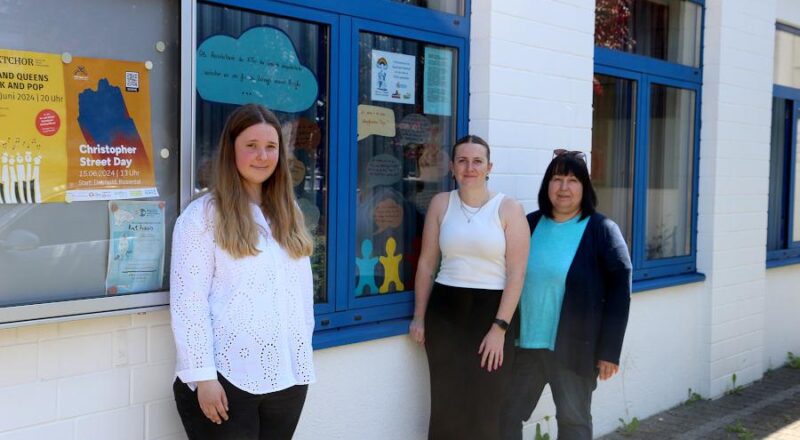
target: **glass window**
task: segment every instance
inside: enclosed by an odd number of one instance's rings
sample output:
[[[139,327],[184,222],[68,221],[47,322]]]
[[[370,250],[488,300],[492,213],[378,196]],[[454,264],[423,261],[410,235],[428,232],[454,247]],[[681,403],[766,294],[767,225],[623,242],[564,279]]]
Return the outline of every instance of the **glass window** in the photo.
[[[450,189],[449,167],[450,149],[456,134],[455,104],[457,53],[455,49],[361,31],[359,42],[357,206],[356,219],[356,278],[354,282],[357,297],[413,290],[416,260],[419,256],[424,218],[431,199],[436,193]]]
[[[598,210],[613,219],[620,227],[630,248],[632,241],[633,191],[636,97],[637,82],[631,80],[603,75],[595,75],[594,82],[592,146],[591,169],[592,181],[598,196]]]
[[[464,15],[465,4],[464,0],[391,0],[395,2],[441,11],[452,14]]]
[[[6,2],[0,10],[0,20],[3,24],[1,54],[24,61],[14,65],[0,65],[2,73],[13,72],[26,91],[18,94],[0,93],[0,155],[2,159],[0,182],[0,307],[102,297],[119,293],[137,293],[136,298],[157,297],[137,294],[161,291],[168,285],[169,243],[179,204],[179,144],[180,26],[180,2],[144,2],[76,0],[70,4],[70,27],[64,27],[64,3],[59,0],[43,0],[35,2]],[[124,198],[164,203],[139,206],[163,210],[163,221],[155,219],[155,230],[164,234],[136,234],[112,241],[111,228],[131,223],[132,218],[119,215],[110,223],[110,212],[120,206],[109,199]],[[102,301],[83,309],[79,306],[57,310],[58,315],[111,310],[121,307],[110,301]],[[134,262],[150,278],[145,282],[138,277],[138,285],[117,285],[116,281],[133,274]],[[143,185],[156,189],[158,196],[140,199],[136,189]],[[164,304],[165,295],[158,303],[136,303],[140,306]],[[90,28],[93,32],[77,32],[73,30]],[[142,253],[150,245],[151,255]]]
[[[195,191],[201,191],[207,187],[211,164],[226,117],[238,105],[253,102],[262,104],[274,111],[283,125],[283,137],[289,149],[291,172],[297,198],[308,227],[315,237],[315,250],[312,260],[316,302],[326,302],[327,196],[328,181],[327,176],[329,136],[328,118],[329,30],[327,26],[309,22],[200,3],[198,8],[197,88],[195,166]]]
[[[800,257],[800,177],[800,156],[798,152],[800,141],[800,132],[798,125],[800,121],[800,77],[797,73],[800,54],[800,30],[784,25],[777,25],[774,61],[774,91],[772,115],[767,243],[767,253],[768,267],[797,262]]]
[[[785,209],[787,197],[786,190],[789,186],[784,185],[786,173],[785,166],[788,162],[786,156],[786,147],[791,128],[792,101],[776,97],[773,99],[772,116],[772,127],[770,161],[769,203],[768,214],[768,229],[767,248],[769,252],[785,248],[787,244],[786,231],[784,227],[787,221],[787,213]]]
[[[653,84],[651,88],[648,163],[647,219],[646,224],[646,255],[648,259],[664,258],[687,255],[691,252],[691,236],[692,226],[691,205],[693,162],[695,94],[693,91]]]
[[[800,88],[800,35],[790,32],[784,30],[778,29],[775,36],[774,73],[774,83],[779,85],[796,88]]]
[[[595,15],[595,46],[628,52],[676,63],[698,67],[700,62],[700,40],[701,6],[685,0],[597,0]]]

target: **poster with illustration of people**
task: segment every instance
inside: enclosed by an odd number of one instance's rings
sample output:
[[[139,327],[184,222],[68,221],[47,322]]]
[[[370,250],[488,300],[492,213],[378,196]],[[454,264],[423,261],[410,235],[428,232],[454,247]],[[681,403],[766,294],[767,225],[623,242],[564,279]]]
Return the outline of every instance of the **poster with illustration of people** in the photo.
[[[148,72],[143,63],[4,49],[0,49],[0,164],[0,203],[21,204],[92,200],[126,199],[157,196],[153,166]]]

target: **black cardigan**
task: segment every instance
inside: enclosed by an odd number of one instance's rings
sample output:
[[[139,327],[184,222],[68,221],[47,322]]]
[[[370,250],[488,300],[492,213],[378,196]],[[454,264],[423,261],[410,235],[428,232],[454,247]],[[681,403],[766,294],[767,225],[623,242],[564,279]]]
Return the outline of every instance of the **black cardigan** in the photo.
[[[597,375],[596,364],[599,359],[618,364],[629,313],[632,266],[626,243],[616,224],[599,213],[591,215],[568,272],[555,345],[555,355],[562,364],[582,376],[593,377]],[[526,215],[532,235],[543,214],[538,211]]]

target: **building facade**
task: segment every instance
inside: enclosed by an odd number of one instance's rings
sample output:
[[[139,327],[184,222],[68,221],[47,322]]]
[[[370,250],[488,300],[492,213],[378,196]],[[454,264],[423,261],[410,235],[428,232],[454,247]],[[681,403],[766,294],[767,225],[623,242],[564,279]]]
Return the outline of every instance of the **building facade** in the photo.
[[[256,100],[276,110],[292,151],[293,183],[308,225],[315,232],[315,360],[318,382],[311,386],[297,439],[426,439],[429,383],[425,353],[405,335],[413,303],[413,276],[424,214],[432,194],[453,188],[447,166],[452,141],[469,132],[483,136],[492,147],[491,189],[516,197],[528,211],[534,210],[540,181],[555,148],[587,151],[602,210],[621,225],[634,261],[634,291],[619,375],[599,384],[592,403],[596,435],[679,404],[695,392],[709,399],[756,380],[800,349],[800,161],[796,131],[800,114],[800,3],[790,0],[439,0],[435,1],[341,0],[105,1],[75,0],[67,12],[60,2],[8,2],[0,7],[0,82],[7,91],[20,82],[23,94],[0,92],[0,153],[42,172],[8,170],[0,211],[0,439],[185,439],[172,398],[174,351],[167,307],[170,229],[179,212],[206,184],[208,165],[226,114],[238,104]],[[80,144],[103,146],[104,127],[126,124],[112,118],[91,118],[86,93],[109,85],[118,88],[147,157],[133,168],[141,182],[108,188],[96,180],[85,190],[70,165]],[[161,236],[126,235],[120,228],[129,202],[140,211],[159,206]],[[547,393],[523,430],[531,440],[537,426],[555,435],[554,407]],[[144,265],[162,276],[125,283],[127,274]],[[145,237],[155,256],[129,247]],[[398,264],[382,263],[378,258],[401,256]],[[140,256],[134,267],[123,261]],[[85,159],[103,160],[97,151]]]

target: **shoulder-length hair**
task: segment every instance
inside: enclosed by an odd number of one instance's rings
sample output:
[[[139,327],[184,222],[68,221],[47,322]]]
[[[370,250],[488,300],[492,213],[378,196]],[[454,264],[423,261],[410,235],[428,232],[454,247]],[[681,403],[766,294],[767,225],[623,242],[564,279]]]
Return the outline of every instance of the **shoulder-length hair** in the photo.
[[[287,149],[282,136],[281,124],[274,114],[263,106],[255,104],[246,104],[233,111],[228,118],[221,134],[212,177],[211,192],[216,206],[214,234],[217,244],[235,258],[257,255],[258,227],[252,215],[249,198],[236,165],[235,156],[235,140],[245,130],[254,125],[264,123],[275,128],[279,139],[279,158],[275,171],[261,186],[262,201],[261,208],[270,222],[271,232],[275,239],[293,259],[311,255],[313,251],[313,240],[305,226],[303,216],[297,205],[293,190],[288,164]]]
[[[597,196],[591,181],[586,163],[584,159],[578,157],[574,154],[566,153],[554,157],[546,169],[538,194],[538,203],[540,211],[549,218],[553,219],[553,205],[549,198],[548,189],[550,181],[555,175],[567,175],[572,174],[582,183],[583,196],[580,204],[581,208],[581,220],[595,213],[597,202]]]

